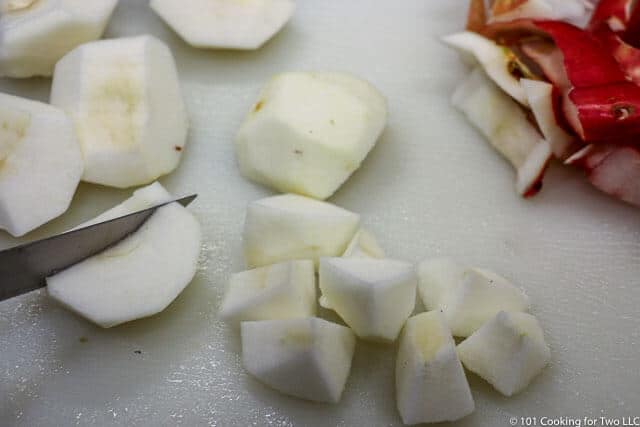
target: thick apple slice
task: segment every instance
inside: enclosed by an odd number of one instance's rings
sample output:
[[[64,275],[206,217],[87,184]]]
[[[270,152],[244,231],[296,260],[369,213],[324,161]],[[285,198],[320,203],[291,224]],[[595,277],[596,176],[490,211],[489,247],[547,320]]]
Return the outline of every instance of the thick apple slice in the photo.
[[[84,181],[123,188],[148,183],[176,168],[186,141],[187,129],[187,117],[175,66],[171,52],[165,44],[149,35],[91,42],[74,49],[56,64],[51,95],[51,103],[62,108],[69,113],[74,122],[83,152],[85,164]]]
[[[0,77],[11,77],[20,78],[36,76],[51,76],[55,63],[68,52],[80,44],[100,38],[117,3],[117,0],[2,0],[0,4],[0,38],[2,47],[0,51]]]
[[[456,353],[454,341],[441,313],[436,310],[411,317],[407,322],[401,337],[396,366],[396,393],[397,405],[404,424],[432,423],[457,420],[472,413],[475,406],[464,371]]]
[[[360,229],[352,239],[342,256],[348,258],[384,258],[385,254],[374,235],[365,229]]]
[[[468,56],[472,56],[481,66],[490,78],[503,90],[514,99],[524,106],[529,106],[523,89],[519,83],[519,76],[513,75],[514,67],[518,68],[518,74],[528,74],[523,69],[524,65],[518,62],[516,57],[508,48],[498,45],[493,41],[478,34],[468,31],[445,36],[442,40],[447,44]]]
[[[83,171],[83,164],[80,148],[71,121],[62,110],[46,104],[0,93],[0,229],[4,229],[15,236],[21,236],[65,212],[70,204]]]
[[[518,193],[526,197],[536,194],[541,188],[543,174],[551,158],[551,147],[527,119],[526,115],[518,105],[489,79],[482,70],[477,69],[455,90],[452,100],[453,105],[465,114],[470,122],[481,131],[495,149],[499,152],[513,165],[517,172],[517,179],[516,188]]]
[[[151,0],[149,5],[160,17],[190,45],[201,48],[257,49],[274,36],[287,22],[294,12],[295,4],[292,0],[202,0]]]
[[[457,347],[458,354],[465,367],[482,377],[504,395],[510,396],[524,389],[531,381],[546,365],[550,358],[550,350],[544,339],[543,332],[536,318],[530,314],[501,312]]]
[[[351,363],[355,347],[355,337],[350,329],[318,318],[293,319],[241,322],[241,328],[243,365],[248,372],[267,385],[285,394],[313,401],[335,403],[339,401],[351,368]]]
[[[312,259],[317,267],[320,257],[334,257],[342,255],[358,229],[360,219],[359,215],[328,203],[297,195],[288,194],[265,198],[251,203],[247,209],[243,238],[245,258],[249,268],[267,265],[283,261],[299,259]]]
[[[319,73],[291,72],[274,76],[261,91],[259,99],[245,119],[236,137],[236,152],[241,172],[245,177],[284,192],[291,192],[321,199],[329,198],[360,165],[375,144],[386,123],[386,102],[382,95],[369,83],[350,75],[339,73]]]
[[[292,318],[311,317],[316,315],[316,295],[315,274],[313,262],[308,260],[299,260],[280,263],[234,274],[231,278],[219,314],[221,319],[237,325],[242,321],[255,320],[270,320]]]
[[[404,323],[414,310],[417,281],[415,270],[412,264],[404,262],[386,259],[344,258],[321,258],[319,273],[319,284],[322,294],[321,305],[337,312],[359,337],[366,340],[389,342],[395,341]]]
[[[47,278],[47,287],[49,295],[71,310],[99,325],[106,328],[137,319],[150,316],[162,311],[174,300],[191,281],[195,274],[200,249],[201,233],[198,221],[188,210],[175,202],[159,209],[134,233],[116,245],[57,274]],[[152,196],[154,192],[159,197],[152,204],[165,201],[162,189],[158,184],[137,193],[131,203],[120,205],[99,218],[108,219],[117,212],[128,213],[128,208],[134,208],[146,196]]]
[[[528,101],[537,123],[545,139],[550,145],[555,156],[560,159],[566,159],[570,154],[575,138],[567,132],[558,124],[554,106],[554,90],[553,85],[545,82],[526,79],[521,79],[520,82],[526,94]]]
[[[418,269],[418,277],[419,281],[418,288],[419,294],[424,305],[427,310],[437,310],[446,308],[448,293],[455,289],[461,281],[467,268],[451,258],[436,258],[426,260],[419,264]]]

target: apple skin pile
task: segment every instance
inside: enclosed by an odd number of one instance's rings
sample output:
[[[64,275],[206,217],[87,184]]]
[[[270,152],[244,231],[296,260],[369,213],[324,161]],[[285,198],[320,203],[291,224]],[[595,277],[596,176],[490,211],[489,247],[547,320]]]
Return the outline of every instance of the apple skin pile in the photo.
[[[585,2],[570,0],[471,0],[467,18],[467,32],[492,43],[502,51],[502,58],[487,63],[486,56],[478,52],[482,47],[480,43],[469,43],[464,46],[449,40],[460,35],[445,37],[445,42],[465,52],[474,54],[480,65],[496,84],[521,104],[521,108],[532,110],[536,125],[544,139],[551,145],[554,157],[565,164],[574,166],[584,171],[590,182],[601,191],[635,206],[640,206],[640,51],[640,5],[631,0],[603,0],[595,2]],[[546,96],[554,115],[540,116],[528,98],[523,103],[508,88],[518,81],[524,86],[531,80],[552,85],[552,92]],[[547,162],[541,171],[537,185],[531,185],[531,191],[521,192],[524,197],[535,195],[540,188]],[[495,68],[501,68],[506,73],[496,73]]]

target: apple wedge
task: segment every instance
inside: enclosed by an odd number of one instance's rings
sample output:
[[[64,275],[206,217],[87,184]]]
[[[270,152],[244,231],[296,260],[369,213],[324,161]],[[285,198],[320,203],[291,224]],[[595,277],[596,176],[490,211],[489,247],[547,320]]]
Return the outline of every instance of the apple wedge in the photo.
[[[313,260],[317,268],[320,257],[334,257],[342,255],[358,229],[360,219],[359,215],[326,202],[291,194],[285,194],[266,198],[250,203],[247,209],[243,237],[244,251],[246,262],[250,268],[267,265],[289,260],[304,259]]]
[[[465,274],[466,267],[451,258],[435,258],[426,260],[419,264],[418,269],[418,291],[421,299],[425,307],[428,311],[446,309],[447,300],[449,293],[458,286]]]
[[[370,84],[349,74],[322,72],[290,72],[274,76],[262,90],[257,101],[243,122],[236,137],[236,154],[241,173],[250,180],[272,187],[279,191],[295,193],[319,199],[327,199],[339,188],[360,165],[375,144],[385,126],[387,114],[385,98]]]
[[[456,353],[455,344],[444,318],[440,312],[432,311],[414,316],[407,321],[401,337],[396,365],[396,392],[397,406],[404,424],[411,425],[423,423],[432,423],[457,420],[474,412],[475,406],[463,368]]]
[[[46,279],[48,294],[66,307],[102,327],[107,328],[137,319],[151,316],[164,310],[182,291],[191,281],[195,274],[200,250],[201,234],[199,223],[189,211],[176,202],[160,208],[135,232],[114,246]],[[154,194],[159,196],[152,204],[164,202],[166,198],[158,184],[134,194],[135,201],[121,205],[98,218],[105,220],[118,213],[126,214],[128,209],[139,206],[140,200]]]
[[[374,235],[365,229],[360,229],[352,239],[342,256],[348,258],[378,258],[376,259],[384,258],[385,254]]]
[[[187,118],[176,69],[171,51],[162,41],[150,36],[95,41],[80,46],[63,57],[56,65],[51,92],[51,103],[65,110],[73,119],[82,149],[85,163],[83,181],[122,188],[148,183],[176,169],[185,145],[187,133]]]
[[[518,193],[526,197],[536,194],[542,186],[542,178],[552,155],[551,147],[528,120],[523,110],[507,95],[490,80],[482,70],[476,69],[455,91],[452,98],[452,104],[467,116],[469,121],[482,132],[494,149],[504,156],[513,166],[517,172],[516,188]]]
[[[546,365],[550,358],[550,350],[544,339],[543,332],[536,318],[529,314],[516,312],[512,313],[502,311],[475,333],[458,345],[457,351],[460,358],[465,367],[483,378],[495,387],[498,391],[507,396],[511,396],[523,390],[531,381]]]
[[[395,341],[402,327],[413,311],[415,306],[417,279],[414,267],[409,263],[386,259],[346,258],[322,258],[320,262],[319,277],[319,284],[322,295],[320,302],[323,307],[334,310],[361,339],[389,343]]]
[[[200,48],[257,49],[274,36],[287,22],[291,17],[295,8],[295,3],[291,0],[201,0],[151,0],[149,6],[185,41],[192,46]]]
[[[304,399],[320,402],[337,403],[340,399],[351,368],[351,364],[355,347],[355,337],[349,328],[317,318],[256,321],[241,322],[242,354],[243,367],[252,375],[265,384],[285,394]]]
[[[69,206],[83,171],[83,163],[80,148],[71,121],[62,110],[43,103],[0,93],[0,229],[4,229],[14,236],[21,236],[65,212]]]
[[[51,76],[56,62],[72,49],[81,44],[101,37],[118,0],[1,0],[0,5],[0,39],[2,48],[0,50],[0,77],[22,78],[36,76]]]
[[[241,321],[260,320],[270,320],[309,317],[316,316],[316,295],[315,272],[313,262],[308,260],[296,260],[276,264],[234,274],[230,279],[218,317],[237,326]]]

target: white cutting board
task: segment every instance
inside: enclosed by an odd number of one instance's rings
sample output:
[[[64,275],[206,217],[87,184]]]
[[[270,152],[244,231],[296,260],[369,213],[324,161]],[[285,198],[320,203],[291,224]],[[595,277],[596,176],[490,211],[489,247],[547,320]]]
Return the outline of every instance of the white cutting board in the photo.
[[[449,96],[466,71],[457,56],[439,44],[437,37],[463,28],[467,0],[346,0],[299,1],[295,16],[282,33],[257,52],[208,51],[189,48],[151,12],[146,1],[121,1],[109,26],[107,38],[150,33],[168,42],[175,54],[191,119],[190,139],[179,170],[161,181],[178,196],[197,191],[199,197],[191,208],[203,223],[204,239],[199,273],[187,290],[162,314],[105,331],[55,305],[42,291],[0,303],[0,426],[137,425],[161,426],[184,425],[238,426],[259,425],[331,426],[384,426],[401,424],[395,408],[394,385],[395,347],[358,343],[352,372],[340,405],[313,404],[280,395],[247,376],[241,369],[238,336],[215,318],[224,285],[230,273],[242,270],[241,233],[246,203],[272,193],[243,179],[236,168],[232,143],[234,133],[266,78],[284,70],[343,70],[369,79],[388,97],[390,116],[386,132],[363,166],[331,201],[362,214],[367,227],[377,235],[389,256],[417,262],[426,257],[449,254],[473,264],[494,268],[527,290],[552,348],[552,363],[524,393],[509,399],[500,396],[478,378],[470,375],[477,411],[458,426],[507,426],[510,416],[640,416],[640,211],[594,191],[576,171],[554,167],[548,174],[542,194],[529,201],[515,195],[513,171],[449,105]],[[82,184],[68,213],[22,240],[38,238],[67,229],[124,199],[130,193]],[[46,101],[50,80],[0,81],[0,90]],[[19,243],[0,231],[0,249]]]

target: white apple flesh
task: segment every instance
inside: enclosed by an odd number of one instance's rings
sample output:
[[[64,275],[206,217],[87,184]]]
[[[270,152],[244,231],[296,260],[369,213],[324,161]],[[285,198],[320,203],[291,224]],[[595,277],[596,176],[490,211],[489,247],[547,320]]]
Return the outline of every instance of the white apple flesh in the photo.
[[[151,36],[94,41],[80,46],[63,57],[56,65],[52,86],[51,103],[65,110],[72,117],[81,144],[85,163],[84,181],[122,188],[148,183],[176,169],[185,145],[187,133],[187,118],[176,69],[171,51],[164,43]]]
[[[538,375],[547,364],[550,359],[550,350],[544,339],[544,334],[536,318],[530,314],[515,312],[499,312],[496,316],[463,342],[458,345],[457,352],[464,366],[486,380],[504,395],[511,396],[526,388],[534,377]]]
[[[55,63],[68,52],[80,44],[100,38],[114,9],[118,0],[2,0],[0,14],[0,38],[2,45],[0,52],[0,77],[22,78],[36,76],[51,76]]]
[[[200,250],[201,234],[199,223],[189,211],[176,202],[160,208],[135,232],[114,246],[46,279],[48,294],[66,307],[102,327],[107,328],[137,319],[151,316],[164,310],[182,291],[191,281],[195,274]],[[154,186],[141,194],[158,193],[157,204],[165,201],[160,187]],[[140,202],[130,203],[131,209]],[[115,208],[110,215],[115,214]]]
[[[453,259],[444,257],[429,259],[421,262],[418,267],[418,291],[423,304],[428,311],[445,309],[449,294],[461,281],[467,268]]]
[[[21,236],[65,212],[69,206],[83,172],[83,163],[80,148],[71,121],[62,110],[43,103],[0,93],[0,229],[4,229],[14,236]]]
[[[482,132],[494,149],[504,156],[514,167],[517,172],[516,188],[519,194],[527,195],[535,191],[550,160],[552,154],[550,146],[527,119],[526,115],[516,103],[489,79],[482,70],[476,69],[455,91],[452,98],[452,104],[467,116],[469,121]]]
[[[385,257],[384,252],[374,235],[365,229],[360,229],[352,239],[342,256],[348,258],[375,258],[380,259]]]
[[[262,90],[256,103],[243,122],[236,137],[236,155],[242,174],[250,180],[272,187],[282,192],[290,192],[321,199],[330,197],[360,165],[375,144],[385,126],[387,113],[385,98],[370,84],[349,74],[321,72],[291,72],[274,76]]]
[[[287,395],[318,402],[337,403],[340,399],[351,368],[351,364],[355,347],[355,337],[350,329],[318,318],[293,319],[241,322],[242,354],[243,367],[252,375],[265,384]]]
[[[220,310],[219,317],[224,320],[237,326],[241,321],[258,320],[274,320],[278,319],[312,317],[316,315],[316,290],[314,265],[312,261],[306,260],[298,260],[280,263],[234,274],[230,279]]]
[[[291,194],[287,194],[260,199],[249,204],[246,215],[243,238],[245,259],[249,268],[267,265],[289,260],[302,259],[312,259],[317,267],[320,257],[333,257],[342,255],[358,229],[360,219],[359,215],[326,202]]]
[[[319,277],[319,284],[322,294],[321,305],[335,311],[356,334],[362,339],[387,343],[395,341],[406,320],[414,310],[416,293],[417,279],[414,267],[411,263],[385,259],[347,258],[322,258],[320,262]]]
[[[455,344],[444,318],[440,312],[432,311],[414,316],[407,321],[401,337],[396,365],[396,392],[397,406],[404,424],[411,425],[423,423],[433,423],[458,420],[472,413],[475,407],[466,376],[456,353]]]
[[[509,22],[520,19],[563,21],[579,26],[585,25],[589,20],[591,9],[587,5],[585,0],[527,0],[505,13],[495,14],[489,18],[488,24],[504,22]]]
[[[291,0],[201,0],[151,0],[149,6],[185,41],[192,46],[200,48],[257,49],[274,36],[287,22],[291,17],[295,8],[295,3]]]

